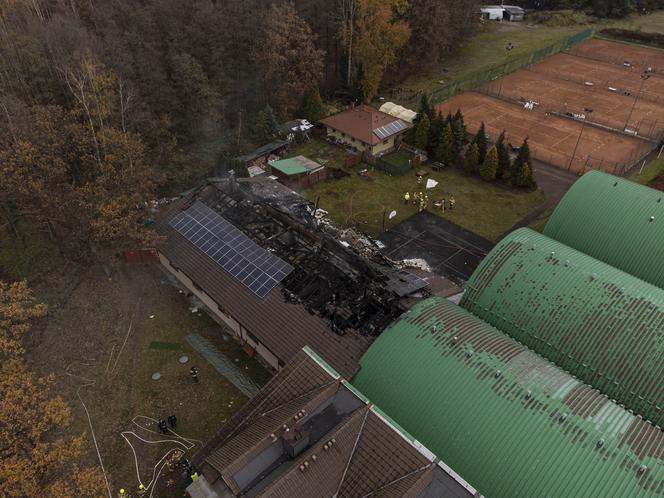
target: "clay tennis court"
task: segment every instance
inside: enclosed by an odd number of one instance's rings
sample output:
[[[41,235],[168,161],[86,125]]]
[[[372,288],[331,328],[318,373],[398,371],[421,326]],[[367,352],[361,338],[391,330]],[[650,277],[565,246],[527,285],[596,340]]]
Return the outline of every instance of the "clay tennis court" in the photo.
[[[664,51],[640,46],[597,39],[591,39],[570,49],[568,52],[573,55],[621,65],[627,61],[641,69],[651,67],[658,72],[664,73]]]
[[[613,87],[621,91],[627,91],[634,96],[641,91],[643,98],[664,103],[664,74],[650,73],[649,78],[644,80],[640,77],[644,74],[643,70],[634,66],[630,67],[592,60],[564,53],[560,53],[531,66],[532,70],[557,78],[568,79],[582,84],[586,82],[593,82],[596,87],[604,87],[608,92],[608,87]]]
[[[485,86],[482,90],[492,95],[496,95],[516,101],[535,100],[540,104],[540,110],[548,112],[589,114],[585,109],[592,108],[592,116],[588,119],[622,131],[626,127],[638,131],[640,135],[657,138],[664,130],[664,91],[661,103],[656,103],[633,95],[627,96],[622,93],[610,91],[605,85],[596,84],[591,86],[557,78],[552,78],[546,73],[536,72],[536,64],[533,70],[519,70]]]
[[[580,174],[591,168],[599,168],[614,173],[622,173],[623,165],[632,158],[633,151],[638,150],[643,146],[643,142],[638,139],[588,126],[583,127],[583,123],[552,115],[547,116],[542,112],[527,110],[521,106],[476,92],[467,92],[437,106],[445,114],[461,109],[469,132],[476,133],[481,122],[485,123],[486,131],[491,140],[495,140],[502,130],[506,130],[507,142],[518,147],[527,136],[532,156],[539,160]],[[582,127],[583,133],[571,165],[572,155]]]
[[[602,169],[617,174],[624,174],[655,148],[664,133],[664,74],[649,73],[648,79],[642,79],[643,70],[636,67],[664,60],[664,51],[598,40],[591,40],[576,47],[588,56],[599,50],[598,57],[616,57],[621,61],[619,65],[565,53],[557,54],[538,63],[495,80],[476,91],[466,92],[436,106],[444,114],[461,109],[469,132],[475,133],[483,121],[490,139],[495,140],[503,129],[512,145],[519,146],[524,138],[528,138],[533,158],[580,174],[590,169]],[[531,109],[527,109],[523,104],[528,101],[538,103]],[[632,67],[626,67],[621,62],[628,58]],[[638,137],[629,135],[636,130]],[[578,115],[575,120],[569,113]]]

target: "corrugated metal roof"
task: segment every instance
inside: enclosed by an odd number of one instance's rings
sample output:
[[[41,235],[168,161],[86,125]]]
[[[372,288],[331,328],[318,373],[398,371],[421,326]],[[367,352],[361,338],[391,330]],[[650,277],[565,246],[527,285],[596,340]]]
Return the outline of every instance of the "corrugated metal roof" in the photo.
[[[430,298],[416,306],[377,339],[361,360],[361,368],[352,383],[481,492],[492,497],[634,497],[657,496],[664,491],[664,436],[661,430],[617,405],[496,329],[449,301],[439,298]]]
[[[534,231],[524,228],[514,232],[502,240],[485,258],[469,280],[461,305],[476,315],[629,408],[660,425],[664,422],[664,303],[664,291]]]
[[[660,287],[664,289],[664,193],[600,171],[592,171],[577,180],[561,201],[544,229],[544,234],[565,244]]]

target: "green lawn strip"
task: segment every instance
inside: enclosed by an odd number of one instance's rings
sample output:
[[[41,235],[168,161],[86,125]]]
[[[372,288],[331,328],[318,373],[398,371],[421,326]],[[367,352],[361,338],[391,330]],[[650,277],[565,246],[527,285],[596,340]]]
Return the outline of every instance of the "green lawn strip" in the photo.
[[[546,210],[542,213],[534,220],[530,223],[529,228],[530,228],[539,232],[543,232],[546,225],[549,219],[555,210],[555,206],[551,208]]]
[[[635,182],[646,185],[656,178],[664,172],[664,154],[658,159],[656,159],[647,164],[640,172],[636,172],[630,179]]]
[[[457,170],[432,171],[427,167],[423,168],[429,172],[429,177],[440,182],[437,187],[426,192],[430,200],[429,210],[490,240],[495,240],[517,222],[541,205],[545,195],[539,190],[531,192],[517,190],[498,184],[489,184],[476,177],[470,177]],[[417,185],[415,172],[400,176],[391,176],[379,171],[372,171],[370,177],[363,177],[356,174],[337,180],[325,181],[304,192],[305,196],[314,202],[320,197],[319,207],[328,211],[333,222],[342,227],[354,226],[371,236],[377,236],[382,228],[383,213],[389,214],[394,210],[398,214],[392,219],[386,218],[386,229],[416,213],[418,208],[411,204],[406,206],[403,201],[405,192],[425,192],[424,185]],[[450,195],[455,196],[456,204],[453,212],[447,211],[443,214],[433,206],[433,201],[443,198],[449,199]]]

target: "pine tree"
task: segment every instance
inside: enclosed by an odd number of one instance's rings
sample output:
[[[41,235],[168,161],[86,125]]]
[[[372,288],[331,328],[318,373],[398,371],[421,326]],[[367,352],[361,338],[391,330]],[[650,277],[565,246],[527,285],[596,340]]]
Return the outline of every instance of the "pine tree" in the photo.
[[[500,135],[495,147],[496,147],[498,155],[498,169],[496,174],[496,178],[501,179],[506,177],[509,173],[511,169],[511,161],[510,157],[509,152],[505,143],[505,130]]]
[[[453,153],[455,157],[460,157],[465,143],[465,129],[462,118],[460,119],[453,118],[452,122],[453,138]]]
[[[496,179],[496,176],[499,162],[497,149],[494,145],[489,151],[480,169],[480,174],[483,179],[487,181],[492,181]]]
[[[482,122],[480,127],[473,141],[475,144],[476,142],[478,146],[479,156],[479,163],[482,164],[486,158],[488,143],[487,137],[486,135],[484,122]]]
[[[512,165],[512,174],[513,184],[516,184],[516,178],[520,175],[522,168],[523,164],[527,162],[527,163],[531,164],[531,160],[528,142],[527,137],[522,144],[520,148],[519,152]]]
[[[449,122],[444,128],[440,142],[436,150],[436,160],[446,165],[450,165],[453,159],[453,152],[454,138],[451,124]]]
[[[445,127],[444,118],[440,113],[437,113],[435,117],[431,122],[429,134],[427,152],[433,156],[436,152],[442,138],[442,134]]]
[[[415,132],[414,141],[414,146],[419,149],[426,150],[428,143],[430,124],[429,116],[425,114],[422,118],[418,124]]]
[[[417,114],[414,120],[414,124],[418,124],[426,114],[431,121],[432,108],[427,94],[423,92],[420,96],[418,103],[417,110]]]
[[[471,144],[466,153],[464,164],[464,168],[466,172],[470,174],[474,174],[477,170],[479,162],[479,154],[478,145],[475,143]]]
[[[253,139],[258,144],[263,145],[272,141],[279,134],[279,125],[273,110],[268,104],[264,109],[258,113],[255,126],[253,130]]]
[[[324,114],[323,101],[322,101],[318,87],[316,85],[306,93],[303,111],[304,117],[312,123],[315,123],[321,119]]]
[[[526,161],[522,163],[518,172],[514,178],[514,185],[518,187],[527,188],[536,188],[536,182],[533,176],[532,169],[529,162]]]

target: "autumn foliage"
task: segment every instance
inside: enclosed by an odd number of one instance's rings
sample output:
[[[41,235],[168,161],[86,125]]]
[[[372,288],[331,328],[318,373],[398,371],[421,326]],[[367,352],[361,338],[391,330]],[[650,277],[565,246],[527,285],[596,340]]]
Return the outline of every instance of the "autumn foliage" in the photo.
[[[20,340],[30,330],[30,320],[46,314],[46,306],[33,303],[33,298],[25,282],[9,284],[0,281],[0,497],[84,497],[97,498],[104,494],[103,476],[97,467],[80,468],[72,463],[83,451],[86,440],[84,435],[70,436],[66,435],[73,420],[69,408],[62,398],[51,396],[55,376],[39,377],[29,371],[22,359],[23,348]]]
[[[12,209],[15,217],[28,217],[46,225],[59,242],[64,251],[74,256],[88,253],[89,243],[110,244],[122,241],[138,241],[145,244],[152,235],[141,227],[140,220],[146,216],[145,202],[153,199],[156,177],[146,160],[144,147],[140,136],[122,130],[116,76],[84,58],[77,70],[67,69],[66,76],[75,104],[70,111],[60,106],[35,105],[27,110],[27,126],[14,126],[12,137],[0,138],[0,195]]]

